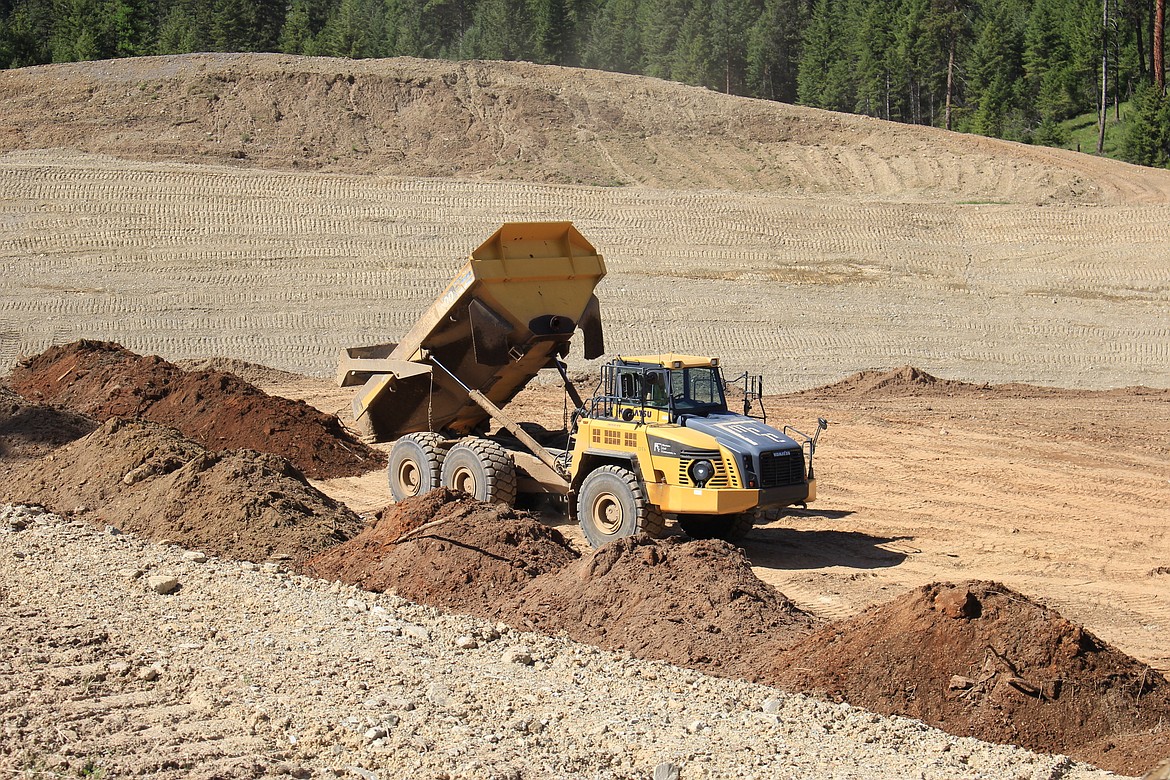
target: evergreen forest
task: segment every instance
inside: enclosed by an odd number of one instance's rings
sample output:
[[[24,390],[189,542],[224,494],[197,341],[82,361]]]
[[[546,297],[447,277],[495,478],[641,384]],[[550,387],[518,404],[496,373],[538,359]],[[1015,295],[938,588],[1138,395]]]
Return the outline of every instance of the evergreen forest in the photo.
[[[406,55],[425,58],[522,60],[654,76],[725,92],[1041,144],[1068,146],[1067,120],[1083,115],[1126,120],[1118,155],[1136,163],[1165,166],[1170,162],[1170,106],[1165,96],[1162,54],[1163,0],[0,0],[0,67],[16,67],[57,62],[208,51],[269,52],[363,58]]]

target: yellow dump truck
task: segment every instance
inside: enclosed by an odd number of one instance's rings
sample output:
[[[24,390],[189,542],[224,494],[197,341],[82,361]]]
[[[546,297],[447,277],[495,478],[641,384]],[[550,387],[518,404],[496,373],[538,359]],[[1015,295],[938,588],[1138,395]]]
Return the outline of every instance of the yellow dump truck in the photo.
[[[661,536],[672,517],[688,534],[736,539],[748,530],[763,509],[806,504],[817,496],[812,459],[824,419],[811,437],[790,429],[778,430],[747,414],[762,392],[758,378],[744,376],[743,414],[729,410],[718,358],[671,354],[613,358],[602,366],[599,395],[585,401],[569,381],[564,360],[575,332],[581,331],[587,360],[604,354],[603,331],[595,287],[606,272],[603,259],[569,222],[506,223],[480,247],[400,343],[346,349],[340,358],[338,379],[342,386],[360,386],[353,399],[353,417],[373,441],[394,441],[387,468],[391,493],[397,501],[444,485],[485,501],[515,502],[518,493],[548,493],[565,497],[566,508],[594,547],[638,532]],[[563,448],[548,446],[501,409],[543,369],[557,369],[575,409]]]

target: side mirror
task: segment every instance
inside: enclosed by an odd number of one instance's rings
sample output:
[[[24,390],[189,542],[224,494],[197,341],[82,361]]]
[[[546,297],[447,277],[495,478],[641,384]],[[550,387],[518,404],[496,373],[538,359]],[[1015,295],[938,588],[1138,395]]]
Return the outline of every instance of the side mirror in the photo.
[[[821,430],[826,430],[828,426],[828,422],[824,417],[819,417],[817,423],[818,421],[818,428]]]

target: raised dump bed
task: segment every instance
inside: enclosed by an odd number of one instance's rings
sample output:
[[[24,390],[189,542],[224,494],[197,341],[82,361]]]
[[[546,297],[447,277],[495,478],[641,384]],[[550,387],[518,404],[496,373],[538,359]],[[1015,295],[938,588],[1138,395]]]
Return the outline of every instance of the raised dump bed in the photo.
[[[338,381],[343,386],[361,386],[353,401],[353,415],[377,441],[390,441],[413,432],[444,431],[457,436],[485,429],[489,412],[470,396],[476,390],[497,407],[504,407],[541,369],[555,367],[557,358],[565,355],[575,329],[583,331],[585,358],[599,357],[604,351],[600,315],[594,289],[605,273],[604,260],[569,222],[506,223],[474,252],[456,277],[399,343],[346,349],[340,357]]]

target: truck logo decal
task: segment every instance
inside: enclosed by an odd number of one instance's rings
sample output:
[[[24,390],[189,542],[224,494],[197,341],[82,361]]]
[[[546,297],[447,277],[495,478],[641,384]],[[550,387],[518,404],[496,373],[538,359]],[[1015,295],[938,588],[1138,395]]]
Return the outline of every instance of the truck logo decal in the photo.
[[[750,422],[733,421],[735,422],[718,423],[717,427],[753,445],[765,444],[769,441],[782,444],[786,441],[782,434],[765,426]]]
[[[676,443],[666,439],[652,436],[648,436],[648,442],[650,449],[652,455],[664,457],[680,457],[681,453]]]

